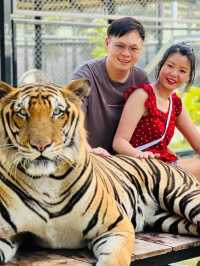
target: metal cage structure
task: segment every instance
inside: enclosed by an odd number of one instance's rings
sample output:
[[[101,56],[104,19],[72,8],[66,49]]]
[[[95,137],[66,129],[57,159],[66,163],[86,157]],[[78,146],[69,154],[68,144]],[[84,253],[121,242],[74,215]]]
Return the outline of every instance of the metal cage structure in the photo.
[[[2,0],[4,13],[3,24],[3,42],[1,38],[1,71],[4,79],[10,80],[13,84],[17,84],[23,73],[31,69],[41,69],[53,82],[64,84],[69,81],[73,71],[86,61],[94,57],[99,57],[104,55],[104,40],[106,28],[110,20],[124,16],[134,16],[142,22],[146,30],[146,36],[144,53],[139,63],[141,67],[145,68],[152,78],[155,66],[165,48],[173,42],[185,40],[192,43],[197,54],[197,61],[200,61],[198,52],[200,47],[200,15],[198,11],[200,7],[200,1],[196,0],[123,0]],[[197,74],[196,83],[200,82],[200,78]],[[6,74],[10,70],[11,75]]]

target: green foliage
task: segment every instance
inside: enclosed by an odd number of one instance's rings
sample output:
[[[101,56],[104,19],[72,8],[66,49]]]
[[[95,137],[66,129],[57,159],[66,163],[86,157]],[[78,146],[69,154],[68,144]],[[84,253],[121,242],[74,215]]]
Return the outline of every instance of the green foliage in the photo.
[[[183,93],[182,93],[181,97],[184,105],[186,109],[193,121],[198,127],[199,129],[200,123],[200,87],[195,86],[191,86],[189,90]],[[190,145],[178,131],[175,131],[175,134],[170,145],[170,148],[174,151],[179,151],[191,149]]]
[[[87,31],[89,34],[90,35],[89,40],[92,45],[93,43],[94,49],[92,50],[92,54],[93,58],[100,58],[105,56],[106,55],[105,40],[106,32],[105,21],[101,20],[96,20],[95,22],[100,25],[100,27],[89,29]]]
[[[173,137],[172,141],[169,146],[171,150],[178,152],[176,151],[182,151],[186,150],[191,149],[191,148],[188,142],[181,136],[180,139],[174,138]]]
[[[190,266],[196,266],[199,261],[200,261],[200,257],[198,257],[193,259],[182,261],[180,263],[181,265]]]
[[[184,105],[186,109],[190,115],[190,116],[195,124],[200,124],[200,87],[192,86],[189,90],[184,93],[182,98],[183,100]]]

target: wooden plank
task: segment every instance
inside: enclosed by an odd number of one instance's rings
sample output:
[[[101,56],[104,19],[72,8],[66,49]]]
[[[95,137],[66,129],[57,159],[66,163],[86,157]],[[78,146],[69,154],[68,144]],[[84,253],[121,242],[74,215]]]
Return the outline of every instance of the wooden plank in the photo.
[[[184,249],[191,247],[200,246],[200,238],[198,237],[184,236],[171,234],[153,233],[141,233],[137,235],[137,239],[147,241],[147,243],[151,243],[149,242],[161,244],[165,246],[171,247],[173,251],[176,251]]]
[[[132,262],[131,266],[163,266],[163,264],[164,262],[164,265],[168,265],[172,263],[176,263],[181,261],[197,257],[199,257],[200,251],[200,246],[196,246],[198,247],[192,247],[190,248],[177,251],[167,252],[169,253],[159,255],[157,256],[149,257],[145,259],[139,260]]]
[[[91,266],[92,264],[95,260],[89,255],[83,255],[83,253],[79,251],[71,251],[73,252],[66,250],[57,250],[53,251],[51,250],[48,250],[44,251],[35,251],[31,252],[31,251],[24,252],[24,251],[20,252],[18,256],[10,262],[4,265],[9,266],[45,266],[49,265],[54,266],[64,265],[75,266]],[[89,254],[86,251],[85,254]]]
[[[37,248],[33,247],[33,248],[29,246],[26,250],[22,249],[18,252],[16,257],[10,262],[4,265],[9,266],[44,266],[48,265],[55,266],[59,265],[90,266],[95,262],[95,259],[91,253],[87,249],[71,250],[60,249],[58,250]]]
[[[186,251],[200,245],[200,238],[192,237],[187,236],[187,237],[168,234],[146,233],[139,233],[141,234],[136,234],[135,253],[133,256],[133,261],[136,260],[136,264],[145,261],[157,260],[164,257],[169,257],[177,252],[178,255],[180,251],[181,252],[188,252]],[[12,261],[4,265],[9,266],[45,266],[49,265],[54,266],[60,266],[64,265],[73,266],[89,266],[94,265],[95,259],[89,251],[85,250],[49,250],[39,249],[35,250],[31,249],[25,250],[27,251],[22,250]],[[191,251],[190,257],[194,256]],[[156,261],[154,265],[163,265],[161,264],[156,264]]]
[[[168,246],[157,243],[149,242],[144,240],[138,239],[136,239],[135,246],[135,255],[133,256],[133,260],[136,259],[136,260],[140,260],[146,258],[163,254],[167,253],[173,250],[172,249],[172,248]]]

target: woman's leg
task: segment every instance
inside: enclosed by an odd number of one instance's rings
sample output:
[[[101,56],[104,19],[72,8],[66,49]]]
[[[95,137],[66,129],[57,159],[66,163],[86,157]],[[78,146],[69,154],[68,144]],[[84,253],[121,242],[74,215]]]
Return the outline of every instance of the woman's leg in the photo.
[[[181,167],[184,170],[189,174],[191,174],[197,177],[197,178],[200,183],[200,157],[199,155],[195,155],[197,156],[194,156],[190,158],[189,157],[183,158],[178,159],[177,164],[177,166]]]

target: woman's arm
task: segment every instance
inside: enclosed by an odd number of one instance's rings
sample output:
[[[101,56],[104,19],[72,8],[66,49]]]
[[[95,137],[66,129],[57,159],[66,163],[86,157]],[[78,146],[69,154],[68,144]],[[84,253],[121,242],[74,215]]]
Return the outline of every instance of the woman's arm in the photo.
[[[200,153],[200,134],[197,128],[193,122],[192,121],[189,115],[186,111],[185,108],[183,108],[181,113],[178,117],[176,121],[176,126],[193,148],[199,155]]]
[[[131,94],[126,103],[123,110],[117,130],[113,141],[113,149],[118,153],[131,156],[144,158],[149,157],[149,156],[154,157],[152,153],[150,152],[142,152],[132,146],[129,142],[136,127],[141,118],[147,111],[144,104],[148,96],[146,92],[144,90],[138,89]]]

